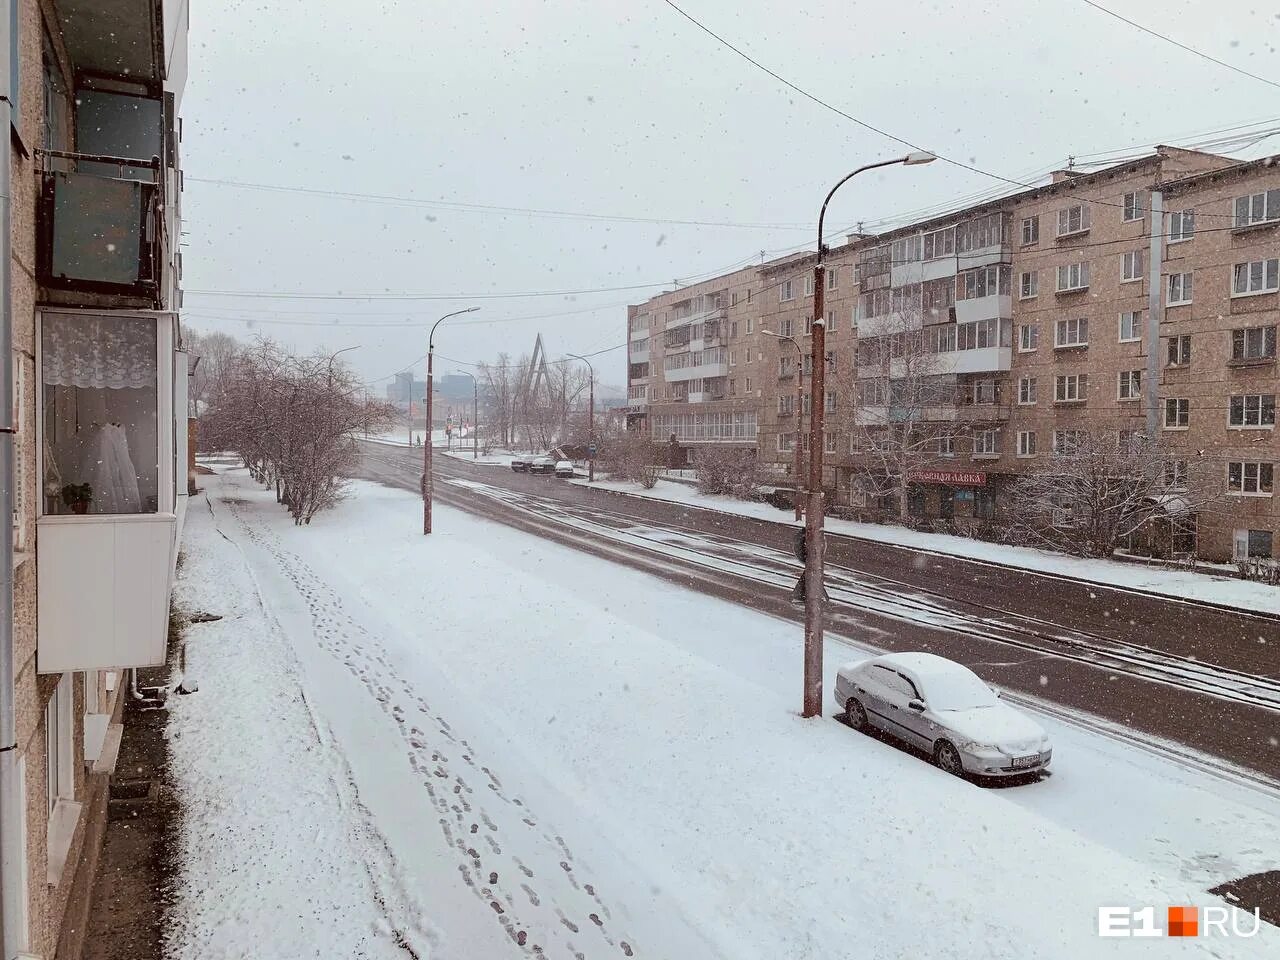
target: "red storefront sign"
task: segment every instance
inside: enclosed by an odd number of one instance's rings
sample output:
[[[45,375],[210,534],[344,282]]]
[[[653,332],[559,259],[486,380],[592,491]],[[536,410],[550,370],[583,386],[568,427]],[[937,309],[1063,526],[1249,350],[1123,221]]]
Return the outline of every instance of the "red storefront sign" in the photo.
[[[913,471],[907,474],[909,482],[945,484],[956,486],[982,486],[987,484],[987,474],[983,472],[949,471]]]

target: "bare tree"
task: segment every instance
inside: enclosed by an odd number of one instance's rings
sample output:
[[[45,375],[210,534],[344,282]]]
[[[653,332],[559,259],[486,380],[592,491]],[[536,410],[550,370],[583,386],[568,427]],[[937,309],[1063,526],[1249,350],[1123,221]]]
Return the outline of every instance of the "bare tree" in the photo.
[[[597,460],[601,468],[611,479],[637,482],[648,490],[655,486],[661,467],[663,450],[642,432],[628,430],[616,421],[607,421],[603,433],[599,438],[599,451]]]
[[[513,447],[516,441],[517,415],[519,400],[519,392],[523,369],[522,364],[527,365],[527,357],[519,363],[512,363],[510,356],[504,352],[498,354],[495,364],[479,363],[478,369],[484,388],[489,436],[499,446],[505,448]]]
[[[230,362],[244,345],[233,336],[218,331],[205,334],[189,329],[183,333],[183,344],[187,352],[199,359],[189,385],[189,399],[196,416],[200,414],[211,392],[217,389],[216,385],[227,371]]]
[[[731,448],[714,445],[708,445],[697,450],[694,463],[696,471],[698,488],[701,493],[730,496],[745,500],[756,499],[759,491],[759,464],[754,449]]]
[[[1013,511],[1011,531],[1017,541],[1064,550],[1084,556],[1106,557],[1112,555],[1119,544],[1131,536],[1176,541],[1179,534],[1193,534],[1197,517],[1213,513],[1224,500],[1220,472],[1212,459],[1188,455],[1123,424],[1054,431],[1052,454],[1012,484],[1009,491]]]
[[[864,493],[875,499],[893,498],[901,521],[909,516],[909,489],[912,475],[949,462],[955,442],[968,430],[943,413],[961,401],[957,379],[937,352],[931,328],[921,325],[919,310],[907,308],[895,314],[891,320],[878,324],[879,335],[858,340],[854,363],[858,376],[837,381],[833,427],[851,437],[858,464],[855,475]]]

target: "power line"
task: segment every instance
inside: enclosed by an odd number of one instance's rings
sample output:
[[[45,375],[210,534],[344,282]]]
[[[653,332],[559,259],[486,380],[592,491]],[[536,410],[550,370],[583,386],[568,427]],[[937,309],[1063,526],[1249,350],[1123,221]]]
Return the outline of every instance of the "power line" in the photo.
[[[797,223],[736,222],[679,218],[629,216],[538,208],[525,208],[457,201],[428,200],[402,196],[362,193],[327,189],[188,176],[186,181],[260,191],[294,193],[386,205],[417,207],[505,215],[520,215],[607,222],[618,222],[663,225],[667,224],[732,228],[808,230],[809,226]]]
[[[1194,55],[1242,75],[1280,89],[1280,83],[1271,80],[1219,59],[1127,18],[1091,0],[1080,0],[1085,4],[1138,30],[1175,46]]]

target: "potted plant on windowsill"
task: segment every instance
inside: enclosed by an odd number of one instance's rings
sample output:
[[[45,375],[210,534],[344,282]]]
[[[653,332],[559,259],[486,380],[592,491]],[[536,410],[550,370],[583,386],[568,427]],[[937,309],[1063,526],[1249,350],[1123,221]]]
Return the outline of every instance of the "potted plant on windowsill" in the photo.
[[[61,490],[61,496],[64,502],[74,514],[83,515],[87,513],[93,498],[92,489],[89,483],[81,484],[67,484]]]

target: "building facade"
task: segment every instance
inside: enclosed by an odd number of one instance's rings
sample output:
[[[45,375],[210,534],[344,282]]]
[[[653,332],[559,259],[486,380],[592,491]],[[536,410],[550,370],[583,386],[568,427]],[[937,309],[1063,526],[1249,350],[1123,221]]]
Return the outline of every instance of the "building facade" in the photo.
[[[858,515],[968,524],[997,523],[1008,513],[1008,485],[1089,434],[1114,433],[1117,445],[1154,431],[1173,453],[1165,468],[1170,504],[1196,471],[1216,475],[1223,496],[1213,509],[1173,524],[1168,547],[1215,559],[1280,555],[1280,515],[1274,498],[1277,288],[1280,241],[1280,171],[1272,160],[1243,163],[1200,152],[1160,146],[1149,156],[1094,172],[1058,171],[1049,184],[871,236],[853,236],[827,253],[824,479],[832,503]],[[741,345],[760,366],[738,408],[747,415],[754,400],[757,456],[779,483],[789,483],[798,428],[806,445],[814,254],[765,263],[747,272],[754,291],[755,340]],[[634,422],[673,423],[700,412],[682,392],[669,390],[666,367],[637,368],[633,359],[631,375],[644,371],[645,408],[632,407]],[[641,335],[636,319],[663,311],[689,287],[630,309],[633,349]],[[722,438],[676,434],[690,449]],[[725,287],[728,277],[699,284],[698,290]],[[795,337],[796,345],[758,333],[763,330]]]
[[[14,686],[0,694],[13,702],[16,716],[15,781],[22,814],[3,823],[21,833],[21,855],[3,877],[5,956],[78,956],[106,811],[107,787],[120,741],[119,717],[131,667],[164,663],[171,589],[187,496],[187,358],[179,325],[181,258],[180,106],[186,71],[187,4],[146,0],[10,0],[11,126],[10,314],[14,392]]]

